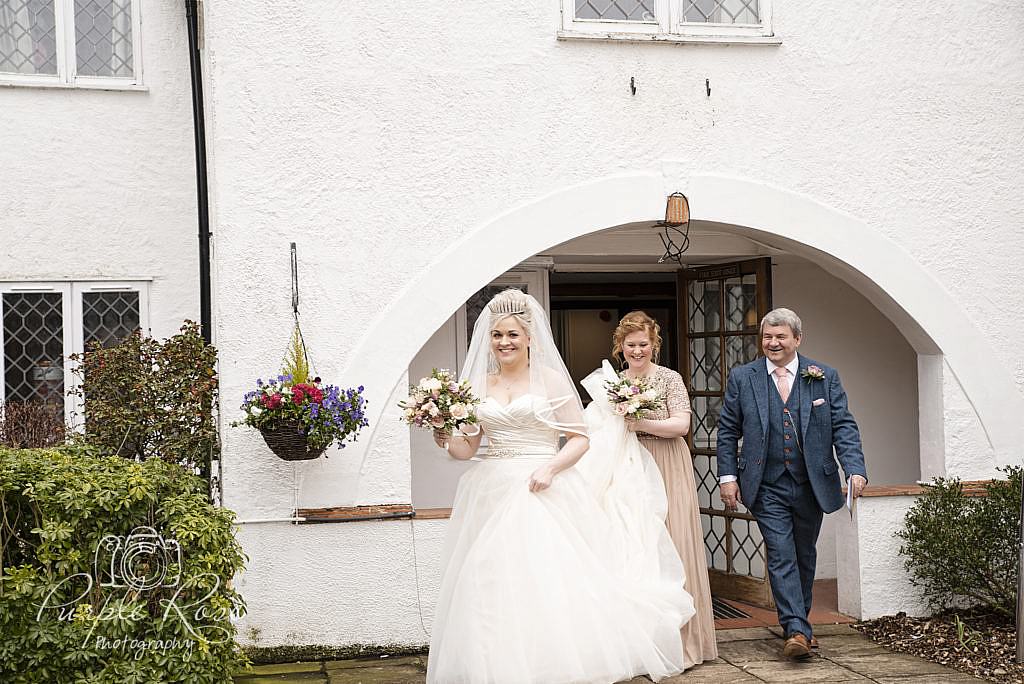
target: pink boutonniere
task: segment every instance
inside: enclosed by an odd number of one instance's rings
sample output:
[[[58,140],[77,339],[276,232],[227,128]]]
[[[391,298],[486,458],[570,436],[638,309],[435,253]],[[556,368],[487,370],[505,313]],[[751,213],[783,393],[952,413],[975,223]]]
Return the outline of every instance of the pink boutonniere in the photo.
[[[819,367],[815,365],[808,365],[801,373],[801,377],[807,380],[808,384],[813,380],[824,380],[825,376],[824,371]]]

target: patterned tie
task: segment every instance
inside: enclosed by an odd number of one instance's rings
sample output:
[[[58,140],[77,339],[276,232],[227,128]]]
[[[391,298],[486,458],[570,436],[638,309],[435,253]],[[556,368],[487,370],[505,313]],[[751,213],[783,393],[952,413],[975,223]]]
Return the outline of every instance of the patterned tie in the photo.
[[[778,379],[777,383],[777,387],[783,402],[783,403],[787,402],[790,392],[790,386],[787,369],[784,367],[776,367],[774,372]]]

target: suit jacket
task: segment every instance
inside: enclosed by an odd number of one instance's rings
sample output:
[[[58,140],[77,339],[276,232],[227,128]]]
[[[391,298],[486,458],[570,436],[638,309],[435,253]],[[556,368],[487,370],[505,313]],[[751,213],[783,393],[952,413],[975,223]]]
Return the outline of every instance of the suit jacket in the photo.
[[[837,510],[845,504],[833,448],[847,476],[855,474],[867,477],[858,427],[848,408],[846,395],[836,370],[798,354],[799,366],[794,382],[805,383],[800,389],[800,410],[799,445],[802,449],[810,484],[821,509],[827,513]],[[742,501],[749,507],[756,499],[761,483],[767,455],[769,420],[776,420],[778,416],[769,416],[769,393],[778,391],[767,372],[765,359],[761,356],[752,362],[735,368],[729,373],[723,408],[718,421],[717,442],[718,475],[733,475],[737,477]],[[803,378],[802,374],[811,364],[823,369],[824,380]]]

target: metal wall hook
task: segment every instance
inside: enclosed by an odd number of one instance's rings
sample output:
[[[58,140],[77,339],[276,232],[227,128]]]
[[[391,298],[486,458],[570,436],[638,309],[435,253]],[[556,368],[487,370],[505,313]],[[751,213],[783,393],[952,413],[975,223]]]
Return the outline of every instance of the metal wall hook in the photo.
[[[636,78],[631,76],[630,81],[630,87],[632,95],[636,96],[637,88],[635,79]]]

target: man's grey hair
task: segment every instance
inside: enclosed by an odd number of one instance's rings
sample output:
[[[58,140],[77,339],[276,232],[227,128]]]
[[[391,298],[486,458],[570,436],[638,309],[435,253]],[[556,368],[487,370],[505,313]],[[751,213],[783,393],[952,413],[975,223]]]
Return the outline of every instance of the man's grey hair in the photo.
[[[802,322],[798,315],[793,311],[787,308],[776,308],[766,314],[762,320],[760,326],[760,331],[763,333],[765,326],[788,326],[793,333],[794,337],[800,337],[802,334]]]

